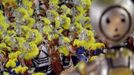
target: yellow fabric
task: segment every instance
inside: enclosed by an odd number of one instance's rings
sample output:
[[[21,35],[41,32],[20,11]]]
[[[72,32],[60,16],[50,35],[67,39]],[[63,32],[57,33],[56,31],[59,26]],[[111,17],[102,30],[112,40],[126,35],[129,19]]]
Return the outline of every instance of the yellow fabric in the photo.
[[[70,18],[69,18],[64,15],[65,16],[61,16],[62,20],[63,18],[64,24],[61,26],[65,29],[68,29],[70,26],[70,22],[71,22]]]
[[[32,42],[30,43],[29,44],[31,48],[30,50],[26,51],[25,56],[24,54],[24,59],[28,60],[33,58],[37,56],[39,52],[39,50],[36,44]]]
[[[12,68],[16,67],[16,62],[13,60],[9,60],[6,64],[7,69],[8,68],[11,67]]]
[[[14,72],[18,74],[20,73],[23,74],[27,71],[25,70],[28,70],[28,67],[24,66],[23,68],[21,65],[19,66],[12,70],[16,71]]]
[[[39,72],[38,73],[34,73],[31,75],[47,75],[44,73]]]
[[[68,56],[69,55],[69,51],[67,47],[65,46],[60,46],[58,49],[60,53],[65,54],[63,55]]]

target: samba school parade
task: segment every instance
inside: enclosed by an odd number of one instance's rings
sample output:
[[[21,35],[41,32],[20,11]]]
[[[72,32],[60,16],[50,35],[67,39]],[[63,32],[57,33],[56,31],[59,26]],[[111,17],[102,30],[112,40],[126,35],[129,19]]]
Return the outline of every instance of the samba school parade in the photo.
[[[0,75],[134,75],[134,15],[134,0],[0,0]]]

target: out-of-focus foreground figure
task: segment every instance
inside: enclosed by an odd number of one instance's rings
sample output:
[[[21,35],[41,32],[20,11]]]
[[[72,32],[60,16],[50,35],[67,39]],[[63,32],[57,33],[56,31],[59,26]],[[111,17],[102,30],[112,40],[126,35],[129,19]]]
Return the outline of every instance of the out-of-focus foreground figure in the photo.
[[[85,67],[81,70],[80,68],[71,69],[73,70],[67,74],[68,75],[134,75],[134,56],[132,50],[127,48],[126,45],[127,45],[126,40],[130,35],[131,33],[132,35],[134,24],[134,0],[93,0],[90,10],[90,14],[91,22],[96,33],[99,37],[100,40],[102,40],[107,43],[107,48],[104,50],[106,54],[104,55],[99,55],[101,56],[94,61],[94,62],[86,64],[86,66],[82,66],[83,62],[79,67]],[[65,75],[65,74],[66,73],[62,74]],[[81,72],[86,72],[84,73]],[[74,73],[76,74],[73,74]]]

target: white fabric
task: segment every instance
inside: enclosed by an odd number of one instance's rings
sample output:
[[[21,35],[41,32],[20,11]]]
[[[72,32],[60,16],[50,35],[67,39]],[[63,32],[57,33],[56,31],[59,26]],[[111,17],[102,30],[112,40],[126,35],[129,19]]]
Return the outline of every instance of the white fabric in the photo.
[[[48,51],[45,45],[43,44],[42,43],[39,47],[40,51],[40,53],[37,60],[36,58],[33,62],[37,65],[35,66],[41,67],[46,66],[51,64],[50,61],[50,59],[48,55],[47,56],[48,52]],[[45,53],[44,54],[44,52],[45,52]]]

